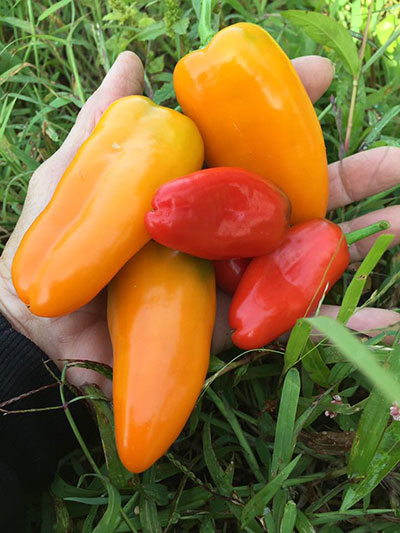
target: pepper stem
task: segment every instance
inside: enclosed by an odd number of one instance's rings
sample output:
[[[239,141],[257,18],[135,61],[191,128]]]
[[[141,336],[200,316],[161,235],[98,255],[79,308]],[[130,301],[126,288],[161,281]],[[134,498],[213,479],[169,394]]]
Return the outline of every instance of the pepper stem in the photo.
[[[212,28],[211,24],[212,14],[212,4],[213,0],[201,0],[201,6],[200,15],[198,29],[199,36],[200,38],[201,46],[206,46],[213,36],[214,36],[215,32]]]
[[[377,233],[383,230],[389,229],[391,227],[389,222],[384,220],[380,221],[366,227],[359,229],[345,235],[347,241],[348,247],[354,243],[367,237]]]

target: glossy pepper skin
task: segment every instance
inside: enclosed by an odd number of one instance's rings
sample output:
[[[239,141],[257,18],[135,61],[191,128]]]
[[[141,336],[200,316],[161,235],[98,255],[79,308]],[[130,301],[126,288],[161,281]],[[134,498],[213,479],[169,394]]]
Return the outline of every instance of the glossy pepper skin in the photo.
[[[116,101],[105,112],[91,135],[83,144],[62,177],[48,206],[34,222],[25,235],[16,253],[12,267],[13,282],[19,296],[36,315],[51,317],[70,313],[90,301],[112,278],[120,269],[150,238],[144,226],[144,214],[150,207],[153,194],[162,183],[200,168],[203,163],[203,143],[197,128],[189,118],[175,111],[155,105],[147,97],[129,96]]]
[[[323,218],[326,213],[328,194],[328,176],[326,156],[322,132],[311,102],[291,62],[273,38],[261,27],[248,23],[237,23],[218,32],[207,46],[184,57],[177,63],[174,73],[174,85],[177,98],[182,110],[195,121],[201,132],[205,145],[205,156],[209,167],[232,166],[245,168],[276,183],[288,196],[292,205],[291,224],[315,218]]]
[[[171,250],[151,241],[127,263],[109,285],[108,320],[114,354],[113,395],[116,439],[119,456],[127,469],[136,473],[144,471],[163,455],[178,436],[191,413],[203,385],[209,363],[211,338],[215,320],[216,306],[215,281],[212,263]]]
[[[246,270],[233,297],[229,312],[229,324],[235,330],[232,336],[234,343],[241,348],[246,349],[258,348],[269,343],[294,326],[298,319],[311,313],[316,309],[323,295],[342,275],[349,263],[349,254],[346,239],[339,226],[325,220],[319,219],[305,222],[292,227],[284,241],[280,246],[270,253],[253,259]]]
[[[217,286],[225,292],[226,294],[233,295],[236,290],[243,275],[247,267],[251,260],[251,258],[240,258],[236,259],[213,261]]]
[[[145,226],[152,238],[161,244],[201,258],[215,260],[262,255],[275,248],[283,239],[289,228],[290,205],[287,196],[271,182],[266,182],[253,173],[239,168],[221,167],[201,170],[167,183],[160,187],[155,194],[152,203],[153,210],[145,215]]]

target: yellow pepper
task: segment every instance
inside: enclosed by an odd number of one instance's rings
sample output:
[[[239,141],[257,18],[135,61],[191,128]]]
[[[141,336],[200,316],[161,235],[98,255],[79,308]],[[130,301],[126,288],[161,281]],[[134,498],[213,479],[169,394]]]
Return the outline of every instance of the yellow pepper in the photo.
[[[326,156],[322,132],[311,102],[291,62],[273,38],[261,27],[248,23],[239,23],[226,28],[216,34],[207,46],[184,57],[177,63],[174,73],[174,85],[177,98],[185,114],[192,118],[200,129],[205,145],[205,157],[209,166],[230,166],[241,167],[273,181],[288,195],[292,205],[291,223],[325,217],[328,197],[328,177]]]
[[[114,102],[105,112],[91,135],[81,147],[62,177],[49,204],[32,225],[24,237],[16,253],[12,268],[12,277],[17,293],[35,315],[51,317],[69,313],[89,302],[113,277],[120,269],[150,238],[144,226],[144,214],[150,209],[152,196],[160,185],[172,179],[201,168],[203,161],[203,143],[197,128],[189,118],[175,111],[155,105],[147,98],[140,96],[130,96]]]
[[[114,352],[113,396],[117,447],[121,460],[127,469],[136,473],[144,471],[163,455],[178,436],[191,413],[202,387],[208,368],[212,333],[215,320],[216,300],[214,270],[211,262],[169,249],[151,241],[127,263],[110,284],[108,302],[108,321]]]

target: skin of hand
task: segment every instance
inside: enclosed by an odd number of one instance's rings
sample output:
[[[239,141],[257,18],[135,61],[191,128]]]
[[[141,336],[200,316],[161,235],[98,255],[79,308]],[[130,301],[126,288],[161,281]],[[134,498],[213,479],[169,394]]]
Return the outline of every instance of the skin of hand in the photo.
[[[15,329],[30,339],[61,368],[67,360],[91,360],[112,366],[112,349],[107,327],[106,306],[106,291],[102,291],[93,301],[71,314],[55,318],[43,318],[33,315],[16,295],[11,278],[11,265],[13,257],[22,237],[32,223],[49,202],[58,182],[82,143],[89,136],[105,109],[116,99],[133,94],[141,94],[143,87],[143,67],[138,57],[133,52],[124,52],[118,58],[99,87],[83,106],[71,131],[61,148],[35,171],[31,179],[22,213],[15,229],[8,242],[0,259],[0,311]],[[345,205],[387,189],[397,184],[400,179],[400,149],[392,147],[382,147],[354,155],[329,166],[330,182],[329,209]],[[331,83],[334,71],[330,60],[316,56],[296,58],[293,63],[313,103],[324,93]],[[378,309],[365,309],[351,318],[348,325],[359,331],[366,331],[372,326],[382,328],[399,321],[399,315],[393,311]],[[392,226],[389,232],[396,235],[393,245],[400,241],[400,206],[394,206],[365,215],[343,225],[344,231],[348,232],[382,219],[388,220]],[[227,313],[230,299],[219,290],[219,302],[212,351],[217,353],[231,344]],[[77,387],[86,382],[97,383],[110,397],[112,389],[111,382],[96,372],[80,368],[71,368],[68,372],[68,380]],[[352,260],[357,261],[364,257],[376,238],[372,237],[352,246],[350,250]],[[333,306],[323,306],[323,313],[334,316],[338,309]]]

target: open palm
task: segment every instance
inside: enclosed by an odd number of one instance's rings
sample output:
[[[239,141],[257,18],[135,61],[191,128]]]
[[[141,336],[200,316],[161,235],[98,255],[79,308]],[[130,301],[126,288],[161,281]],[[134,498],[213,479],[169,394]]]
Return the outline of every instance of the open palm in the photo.
[[[70,315],[54,318],[42,318],[32,315],[26,307],[18,298],[12,284],[10,270],[15,251],[22,237],[33,221],[48,203],[59,180],[80,146],[90,134],[105,109],[116,99],[133,94],[140,94],[143,87],[143,70],[139,59],[131,51],[121,54],[99,88],[88,100],[79,114],[75,125],[61,148],[35,172],[31,179],[22,214],[0,260],[0,311],[16,329],[32,340],[61,367],[64,359],[85,359],[112,365],[112,349],[107,327],[106,312],[106,292],[102,291],[93,301]],[[394,186],[400,179],[400,150],[392,147],[383,147],[364,152],[330,165],[330,209],[345,205]],[[316,101],[327,89],[332,80],[333,70],[329,61],[321,57],[311,56],[295,59],[293,63],[312,101]],[[393,311],[378,309],[365,309],[353,316],[348,325],[360,331],[387,326],[399,320],[399,315]],[[390,232],[397,234],[392,246],[400,241],[400,206],[394,206],[365,215],[343,225],[344,231],[348,232],[384,218],[391,223]],[[229,340],[229,329],[226,322],[227,297],[220,296],[220,306],[214,338],[213,352],[218,352]],[[94,371],[78,368],[69,369],[69,380],[78,386],[85,382],[96,382],[107,394],[111,394],[111,383]],[[376,238],[372,237],[352,246],[350,251],[352,260],[357,261],[364,257]],[[323,306],[322,313],[336,315],[337,309],[333,306]]]

